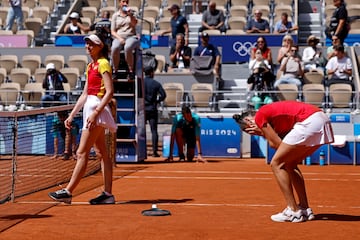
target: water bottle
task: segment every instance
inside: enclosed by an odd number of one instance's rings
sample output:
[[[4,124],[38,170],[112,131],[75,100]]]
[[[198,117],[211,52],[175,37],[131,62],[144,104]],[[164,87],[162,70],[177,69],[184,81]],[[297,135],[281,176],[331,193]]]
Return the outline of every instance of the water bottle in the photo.
[[[179,69],[183,69],[184,67],[183,57],[181,56],[180,55],[178,62],[178,67]]]
[[[311,156],[307,156],[305,160],[305,164],[307,165],[311,165]]]
[[[321,149],[319,156],[319,164],[320,166],[324,166],[325,164],[325,152],[322,150]]]

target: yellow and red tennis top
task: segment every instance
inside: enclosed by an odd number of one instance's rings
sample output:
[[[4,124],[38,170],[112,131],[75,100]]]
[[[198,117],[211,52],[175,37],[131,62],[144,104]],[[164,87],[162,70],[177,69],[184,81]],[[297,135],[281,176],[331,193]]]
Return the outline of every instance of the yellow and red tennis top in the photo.
[[[104,96],[106,90],[105,89],[104,82],[102,76],[103,73],[107,72],[112,73],[111,67],[109,62],[106,58],[102,57],[103,58],[99,58],[96,62],[90,63],[88,65],[86,71],[87,79],[88,83],[88,87],[87,91],[88,95],[94,95],[100,98]]]

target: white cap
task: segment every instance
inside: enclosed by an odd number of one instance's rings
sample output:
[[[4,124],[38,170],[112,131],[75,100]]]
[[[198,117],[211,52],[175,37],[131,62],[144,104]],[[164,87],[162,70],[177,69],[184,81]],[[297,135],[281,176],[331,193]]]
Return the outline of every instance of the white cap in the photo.
[[[79,19],[79,14],[76,12],[72,12],[69,17],[70,18],[75,19]]]
[[[46,70],[53,69],[55,69],[55,67],[54,63],[48,63],[46,66]]]
[[[97,35],[93,34],[86,36],[84,38],[85,41],[88,40],[96,44],[97,45],[103,46],[103,42],[101,40]]]

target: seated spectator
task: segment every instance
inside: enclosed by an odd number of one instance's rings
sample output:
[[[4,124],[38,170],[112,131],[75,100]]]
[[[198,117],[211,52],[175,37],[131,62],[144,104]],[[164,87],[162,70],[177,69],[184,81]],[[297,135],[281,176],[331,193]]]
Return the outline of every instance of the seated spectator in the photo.
[[[328,60],[335,56],[335,51],[334,49],[336,45],[340,45],[341,44],[340,39],[336,36],[332,36],[332,45],[327,48],[327,60]],[[346,52],[345,53],[346,55]]]
[[[212,56],[213,58],[214,73],[217,79],[219,79],[221,75],[220,76],[220,71],[221,57],[220,53],[217,47],[210,43],[209,42],[209,35],[205,32],[204,31],[201,35],[201,45],[198,46],[194,51],[194,56]]]
[[[82,34],[88,32],[89,28],[87,26],[83,25],[80,18],[78,13],[76,12],[72,12],[69,17],[70,21],[70,23],[66,24],[64,28],[64,33],[67,34]]]
[[[294,44],[294,42],[292,36],[288,34],[287,34],[283,37],[282,42],[282,47],[279,49],[277,58],[277,62],[280,63],[281,63],[283,58],[289,53],[291,48]]]
[[[246,28],[246,32],[249,33],[269,33],[270,31],[269,23],[267,20],[263,19],[262,18],[262,13],[261,11],[257,9],[254,13],[255,16],[249,21]]]
[[[268,89],[268,90],[272,89],[273,82],[275,79],[274,75],[273,75],[271,70],[271,66],[268,61],[264,58],[260,49],[257,49],[255,53],[255,58],[250,60],[249,63],[250,77],[249,77],[247,82],[249,85],[249,90],[264,90]]]
[[[225,19],[223,11],[216,9],[216,3],[211,1],[209,4],[208,9],[203,13],[202,18],[202,25],[199,29],[199,32],[201,32],[208,29],[212,30],[213,29],[218,30],[223,33],[226,32],[226,28],[224,23]]]
[[[349,80],[352,75],[352,62],[350,58],[346,56],[345,52],[344,47],[343,45],[336,45],[334,49],[335,53],[335,56],[331,58],[328,62],[326,66],[326,70],[329,77],[326,83],[328,86],[335,83],[347,83],[352,85],[354,91],[354,88],[353,83]]]
[[[323,67],[325,67],[326,60],[322,55],[322,45],[318,46],[320,39],[313,35],[310,35],[307,40],[308,47],[304,48],[302,58],[302,60],[304,64],[304,71],[309,71],[317,69],[319,69],[323,72]]]
[[[272,52],[270,48],[268,47],[266,39],[262,36],[259,36],[256,43],[256,47],[251,50],[251,54],[250,59],[255,59],[257,50],[260,50],[263,58],[267,60],[271,67],[273,65],[272,58]]]
[[[64,91],[63,83],[67,83],[68,81],[67,79],[62,73],[55,69],[55,65],[52,63],[48,63],[46,66],[46,74],[42,84],[43,88],[46,90],[45,95],[42,97],[41,102],[42,100],[41,106],[43,107],[47,107],[53,105],[54,105],[53,101],[57,101],[61,102],[66,103],[67,99],[67,95]]]
[[[134,53],[132,52],[140,46],[140,41],[136,33],[136,26],[138,21],[132,10],[128,7],[129,1],[127,0],[119,0],[119,9],[113,15],[111,21],[111,33],[113,38],[111,50],[112,67],[114,73],[113,77],[116,77],[119,69],[120,59],[120,51],[124,50],[125,59],[128,67],[128,80],[134,80],[135,78]]]
[[[171,65],[168,70],[179,69],[188,69],[190,65],[190,61],[192,56],[192,51],[190,47],[186,46],[185,45],[185,38],[183,34],[180,33],[176,35],[176,45],[171,47],[170,52],[170,57]]]
[[[290,50],[290,54],[289,52],[282,60],[279,70],[283,72],[283,74],[280,78],[275,81],[274,85],[275,89],[279,84],[296,84],[300,90],[301,85],[302,87],[303,68],[302,64],[301,59],[298,55],[298,47],[297,45],[293,45]]]
[[[294,25],[293,24],[291,21],[288,21],[288,14],[285,12],[284,11],[281,15],[281,19],[276,22],[274,28],[274,32],[275,34],[290,33],[294,31],[298,30],[298,26]]]
[[[176,38],[177,34],[182,33],[185,37],[185,43],[186,47],[188,45],[189,37],[189,28],[188,23],[186,17],[182,16],[180,11],[180,7],[176,4],[173,4],[172,6],[167,9],[171,12],[172,17],[171,18],[170,25],[171,25],[169,29],[165,30],[160,34],[163,35],[170,33],[172,38],[170,42],[170,46],[174,46],[176,43]]]

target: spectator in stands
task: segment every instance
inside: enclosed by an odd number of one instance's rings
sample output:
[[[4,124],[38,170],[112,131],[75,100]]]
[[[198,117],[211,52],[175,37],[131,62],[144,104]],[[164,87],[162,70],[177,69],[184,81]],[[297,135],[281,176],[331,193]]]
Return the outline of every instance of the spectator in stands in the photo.
[[[79,14],[76,12],[72,12],[69,17],[70,21],[70,23],[66,24],[64,28],[64,33],[67,34],[82,34],[88,32],[89,28],[86,26],[82,24]]]
[[[325,68],[326,60],[322,54],[322,48],[321,44],[319,45],[320,41],[321,40],[314,35],[310,35],[307,40],[308,47],[304,48],[302,56],[302,60],[304,64],[304,71],[309,71],[317,69],[323,71],[324,66]]]
[[[74,118],[82,109],[83,117],[83,126],[79,146],[76,153],[77,157],[77,161],[72,174],[70,181],[65,188],[48,194],[50,198],[56,201],[71,204],[73,192],[78,185],[84,175],[89,158],[89,154],[93,146],[99,159],[100,159],[103,176],[104,188],[102,193],[88,202],[91,204],[115,204],[115,199],[112,193],[113,162],[108,153],[106,143],[105,129],[109,129],[110,132],[115,133],[117,128],[116,124],[112,115],[109,104],[112,100],[114,89],[111,74],[112,73],[111,66],[108,60],[108,49],[99,35],[89,35],[84,38],[86,51],[91,56],[91,61],[88,66],[86,74],[87,78],[83,91],[65,122],[65,128],[70,129]]]
[[[226,28],[224,23],[225,19],[223,11],[221,10],[216,9],[216,3],[212,1],[209,4],[208,9],[203,13],[202,18],[202,25],[199,29],[199,33],[205,30],[211,30],[213,29],[218,30],[222,33],[226,32]]]
[[[173,161],[173,148],[175,139],[177,144],[179,153],[179,161],[185,161],[184,149],[185,143],[187,148],[186,154],[187,153],[186,157],[189,162],[193,161],[195,153],[195,147],[197,147],[198,152],[197,161],[206,162],[206,160],[202,158],[202,151],[200,139],[200,117],[195,113],[191,112],[191,109],[187,106],[183,106],[181,112],[174,116],[173,121],[171,133],[170,148],[169,157],[164,161]]]
[[[277,21],[274,27],[274,33],[277,34],[285,33],[290,33],[294,31],[298,30],[298,26],[294,25],[291,21],[288,20],[288,14],[285,12],[284,11],[281,15],[281,19]]]
[[[23,18],[22,5],[22,1],[26,2],[26,0],[8,0],[8,1],[10,5],[7,16],[6,21],[6,25],[5,30],[12,30],[13,25],[15,18],[16,20],[17,26],[17,30],[22,30],[24,29],[23,24],[24,20]]]
[[[176,45],[171,47],[170,51],[170,55],[171,67],[167,70],[175,69],[173,68],[182,69],[188,69],[190,65],[190,61],[192,56],[192,52],[191,48],[185,45],[185,39],[184,34],[180,33],[176,35]]]
[[[290,50],[294,43],[292,36],[288,34],[286,34],[283,38],[282,43],[282,47],[279,49],[277,58],[277,62],[280,63],[281,63],[283,58],[288,54],[290,53]]]
[[[176,43],[176,38],[177,34],[182,33],[185,37],[185,43],[183,43],[187,46],[189,42],[189,28],[188,23],[186,19],[186,17],[182,16],[180,12],[180,8],[177,4],[173,4],[168,10],[170,11],[172,15],[171,22],[171,26],[169,29],[165,30],[160,34],[162,35],[166,35],[164,34],[171,33],[172,38],[170,42],[170,46],[174,46]]]
[[[158,153],[158,104],[166,98],[166,94],[162,86],[159,82],[154,79],[154,70],[152,66],[148,66],[144,68],[145,78],[144,80],[145,84],[145,113],[146,121],[149,122],[150,127],[152,136],[152,141],[153,157],[161,157]]]
[[[194,56],[212,56],[213,58],[214,73],[216,78],[219,79],[220,79],[221,75],[220,71],[221,57],[220,53],[217,47],[210,43],[209,42],[209,37],[208,33],[204,32],[201,35],[201,45],[195,48],[194,52]]]
[[[298,54],[298,47],[297,45],[293,45],[290,50],[290,53],[287,53],[287,54],[282,60],[279,70],[283,72],[283,74],[280,78],[275,81],[274,85],[275,89],[279,84],[296,84],[300,91],[301,85],[302,87],[303,68],[302,64],[301,59]]]
[[[46,66],[46,72],[45,77],[43,81],[42,86],[46,91],[44,96],[42,96],[41,102],[41,106],[43,107],[47,107],[58,103],[59,102],[66,103],[67,101],[67,95],[64,91],[63,83],[67,83],[68,81],[67,79],[60,71],[56,70],[55,65],[52,63],[48,63]]]
[[[255,53],[255,58],[250,60],[249,62],[249,66],[250,76],[248,79],[247,83],[249,84],[249,90],[254,90],[254,86],[254,84],[258,84],[263,87],[260,89],[255,89],[256,90],[263,90],[267,89],[271,91],[273,83],[275,77],[272,73],[271,66],[267,59],[264,58],[260,49],[257,49]],[[262,82],[257,82],[260,78]]]
[[[354,91],[354,87],[352,81],[350,81],[350,77],[352,76],[352,62],[350,58],[346,56],[345,52],[344,47],[343,45],[337,45],[335,47],[334,46],[335,56],[330,59],[327,64],[326,67],[328,78],[327,82],[326,82],[328,86],[335,83],[347,83],[352,85]]]
[[[193,14],[197,14],[202,12],[202,0],[191,0],[192,2],[192,12]]]
[[[254,13],[254,18],[251,19],[248,23],[246,28],[246,32],[249,33],[270,33],[270,31],[269,22],[266,20],[262,18],[262,14],[261,10],[257,9]]]
[[[102,35],[103,39],[105,40],[105,44],[107,44],[110,50],[111,46],[112,40],[111,30],[111,27],[110,12],[106,10],[104,11],[102,11],[100,20],[94,23],[90,26],[89,30],[92,31],[96,30],[96,34],[98,34]]]
[[[125,55],[125,59],[128,65],[128,79],[132,80],[135,78],[134,69],[134,55],[133,51],[140,46],[140,41],[137,36],[136,33],[137,18],[134,15],[132,10],[128,6],[130,0],[120,0],[119,5],[119,10],[113,14],[111,22],[111,31],[113,38],[111,53],[114,74],[118,71],[120,60],[120,51],[124,48]],[[116,78],[116,74],[114,75]]]
[[[337,36],[340,40],[340,44],[343,44],[345,39],[347,36],[349,32],[350,28],[350,24],[348,20],[348,14],[344,0],[333,0],[333,4],[336,8],[333,13],[332,18],[331,16],[329,27],[328,27],[326,32],[328,37],[331,38],[331,36]]]
[[[254,54],[258,51],[256,50],[260,50],[263,58],[266,59],[271,66],[273,65],[272,58],[272,52],[270,48],[268,47],[266,39],[262,36],[259,36],[256,43],[256,47],[251,50],[251,54],[250,59],[254,59],[256,58],[256,54]]]
[[[340,45],[341,43],[340,44],[340,40],[337,36],[333,35],[335,36],[332,36],[332,45],[327,48],[327,60],[328,60],[335,56],[335,49],[334,49],[336,45]]]

